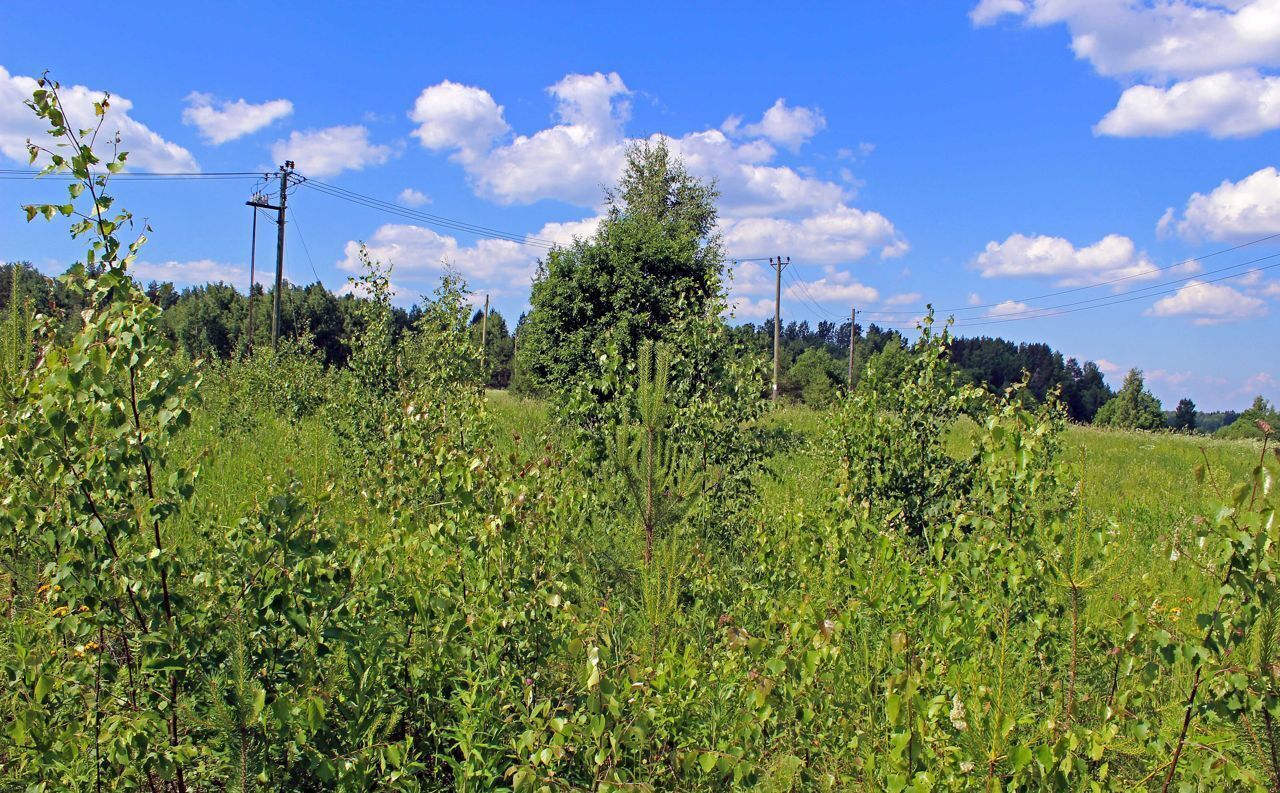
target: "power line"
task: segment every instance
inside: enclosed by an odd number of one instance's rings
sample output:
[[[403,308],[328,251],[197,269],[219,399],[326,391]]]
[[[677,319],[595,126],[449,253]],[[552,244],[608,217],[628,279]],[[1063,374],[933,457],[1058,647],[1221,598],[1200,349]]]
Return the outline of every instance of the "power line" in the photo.
[[[92,176],[107,176],[110,180],[137,181],[171,181],[260,179],[265,175],[261,172],[124,172],[113,174],[102,172],[91,173]],[[44,175],[38,170],[15,169],[0,169],[0,179],[13,180],[44,179],[77,180],[80,178],[68,172],[52,172]]]
[[[427,224],[484,237],[489,237],[548,250],[559,243],[530,236],[495,229],[403,207],[396,204],[315,180],[303,182],[304,186],[336,198],[377,210]]]
[[[1143,297],[1148,297],[1164,293],[1142,294],[1177,284],[1184,284],[1197,279],[1201,279],[1205,276],[1224,272],[1278,257],[1280,253],[1260,257],[1236,264],[1179,279],[1175,279],[1151,285],[1126,293],[1126,296]],[[1027,318],[1034,318],[1046,311],[1088,304],[1107,300],[1113,296],[1104,296],[1065,303],[1053,306],[1047,306],[1002,314],[1000,318],[1008,318],[1026,315],[1034,315]],[[1235,275],[1240,276],[1246,275],[1251,272],[1256,272],[1258,267]]]
[[[1195,288],[1223,281],[1246,276],[1279,267],[1280,261],[1272,264],[1199,282],[1148,294],[1127,296],[1102,304],[1079,307],[1027,317],[1011,317],[973,318],[978,321],[957,322],[955,327],[972,327],[1058,316],[1141,300],[1177,293],[1186,288]]]
[[[323,284],[322,280],[318,274],[315,267],[302,231],[300,227],[299,216],[296,205],[293,209],[293,215],[294,227],[303,246],[310,267],[317,282]]]
[[[1055,291],[1029,297],[1012,298],[1016,302],[1029,302],[1111,285],[1188,265],[1255,245],[1280,238],[1280,231],[1230,247],[1211,252],[1197,257],[1187,258],[1166,266],[1153,268],[1090,284]],[[940,313],[947,313],[995,308],[1008,300],[997,303],[979,304],[962,307],[942,308],[934,309]],[[894,314],[918,314],[921,310],[882,310],[874,313],[883,315]],[[1220,272],[1228,267],[1210,272]]]
[[[793,294],[816,311],[819,315],[828,320],[836,320],[835,315],[828,310],[822,307],[814,297],[802,280],[793,275],[784,272],[784,279],[788,280],[789,286],[794,289]]]

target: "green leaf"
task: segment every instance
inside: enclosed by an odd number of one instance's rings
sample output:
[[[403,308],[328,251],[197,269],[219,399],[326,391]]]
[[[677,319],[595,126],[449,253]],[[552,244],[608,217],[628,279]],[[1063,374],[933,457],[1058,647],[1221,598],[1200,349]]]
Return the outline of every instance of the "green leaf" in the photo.
[[[47,697],[52,688],[52,678],[41,674],[37,679],[34,688],[34,701],[38,704],[42,703]]]

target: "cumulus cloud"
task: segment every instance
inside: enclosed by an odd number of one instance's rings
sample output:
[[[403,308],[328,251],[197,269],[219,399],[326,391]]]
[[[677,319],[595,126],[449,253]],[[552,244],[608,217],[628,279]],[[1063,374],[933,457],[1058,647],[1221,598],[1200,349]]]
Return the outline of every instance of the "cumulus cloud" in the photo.
[[[1121,137],[1168,136],[1194,130],[1205,130],[1215,138],[1246,137],[1280,127],[1280,77],[1265,77],[1253,70],[1216,73],[1163,87],[1138,85],[1125,89],[1116,107],[1094,126],[1094,133]]]
[[[1099,0],[1091,3],[1072,0],[1032,0],[1025,2],[982,0],[970,14],[976,23],[989,22],[1008,12],[1023,17],[1028,24],[1038,26],[1065,24],[1071,36],[1071,46],[1077,57],[1089,61],[1100,74],[1111,76],[1138,74],[1185,77],[1250,66],[1280,64],[1280,0],[1234,0],[1230,2],[1212,2],[1208,0],[1174,0],[1151,3],[1126,0]]]
[[[909,293],[901,293],[887,297],[884,301],[884,305],[889,306],[914,305],[919,303],[922,299],[923,295],[917,292],[911,292]]]
[[[1255,319],[1268,313],[1265,301],[1245,294],[1225,284],[1204,282],[1192,278],[1172,295],[1161,298],[1145,312],[1148,316],[1165,317],[1184,317],[1192,319],[1195,325],[1207,326]]]
[[[1113,375],[1118,374],[1122,371],[1122,367],[1115,363],[1105,358],[1098,358],[1095,362],[1101,372],[1105,374]]]
[[[412,133],[424,147],[434,151],[455,150],[460,159],[471,160],[488,150],[493,141],[508,132],[508,126],[503,116],[503,108],[495,102],[490,94],[482,89],[446,80],[422,90],[409,114],[410,119],[418,123],[418,127]]]
[[[468,244],[420,225],[388,223],[378,227],[365,243],[372,259],[392,265],[395,279],[401,286],[398,293],[402,296],[429,292],[437,278],[448,269],[456,270],[474,288],[481,288],[495,295],[524,295],[535,271],[538,257],[544,252],[536,248],[507,240],[481,239]],[[587,237],[594,231],[599,221],[597,216],[576,221],[548,223],[529,236],[563,245],[570,244],[575,237]],[[339,268],[348,272],[360,272],[359,251],[360,242],[353,240],[344,245],[344,257],[338,263]]]
[[[784,296],[799,299],[810,299],[818,303],[837,302],[843,304],[855,303],[860,304],[875,303],[879,298],[879,290],[858,282],[846,272],[833,272],[814,280],[800,280],[783,290]]]
[[[728,302],[729,311],[734,318],[757,321],[773,317],[774,312],[774,301],[771,297],[755,299],[744,296],[733,295]]]
[[[1194,193],[1188,200],[1180,218],[1171,207],[1161,219],[1158,229],[1166,232],[1175,228],[1180,235],[1190,239],[1230,240],[1262,236],[1280,232],[1280,172],[1269,166],[1255,172],[1237,182],[1226,180],[1208,194]]]
[[[1026,11],[1026,7],[1022,0],[981,0],[971,10],[969,15],[972,22],[975,26],[982,26],[991,24],[1005,15],[1020,15]]]
[[[983,0],[970,11],[975,25],[987,24],[1009,13],[1036,27],[1063,23],[1071,34],[1071,46],[1077,57],[1091,63],[1098,73],[1141,84],[1126,88],[1117,106],[1094,127],[1097,134],[1125,136],[1170,135],[1191,130],[1204,130],[1217,137],[1247,136],[1280,126],[1279,95],[1275,78],[1262,72],[1280,65],[1280,0],[1234,0],[1225,3],[1208,0],[1168,0],[1160,2],[1041,0]]]
[[[276,161],[293,160],[299,171],[310,176],[323,177],[332,176],[347,170],[362,170],[366,167],[380,165],[388,161],[394,153],[390,146],[371,143],[368,128],[358,125],[331,127],[317,130],[293,131],[287,139],[277,141],[272,147],[272,156]]]
[[[852,261],[863,258],[874,247],[880,247],[883,257],[889,258],[905,252],[907,243],[900,238],[894,225],[882,215],[841,205],[832,210],[797,220],[766,217],[753,217],[723,220],[721,224],[724,243],[727,249],[744,258],[769,255],[783,250],[802,253],[804,261],[823,264]]]
[[[278,99],[252,105],[243,99],[232,101],[220,100],[208,93],[194,92],[187,97],[188,106],[182,113],[183,122],[196,127],[203,139],[214,145],[219,145],[253,133],[293,113],[293,103],[286,99]]]
[[[414,188],[404,188],[398,195],[398,200],[401,204],[412,207],[422,206],[431,203],[431,198],[426,194]]]
[[[631,91],[617,73],[570,74],[547,89],[554,102],[555,124],[529,134],[511,136],[500,105],[483,89],[445,82],[424,90],[411,116],[429,126],[429,134],[418,135],[424,147],[447,152],[462,165],[476,193],[502,204],[524,204],[550,199],[592,208],[600,206],[603,186],[614,183],[624,168],[626,147],[640,140],[626,136]],[[841,183],[820,179],[778,163],[776,145],[797,145],[826,125],[819,111],[789,106],[779,99],[755,125],[728,124],[732,136],[723,129],[696,130],[679,136],[653,135],[649,140],[663,139],[696,177],[715,180],[721,193],[720,206],[728,248],[734,255],[751,256],[764,246],[773,254],[784,244],[789,255],[820,262],[861,258],[877,248],[883,258],[905,254],[907,243],[884,215],[849,207],[850,194]]]
[[[134,103],[121,96],[112,95],[102,128],[104,139],[109,142],[118,131],[120,138],[120,150],[129,152],[127,170],[155,172],[200,170],[196,160],[187,149],[165,139],[130,115]],[[25,166],[29,161],[26,144],[29,139],[39,145],[52,146],[52,139],[47,135],[48,126],[23,104],[38,87],[36,78],[12,74],[0,66],[0,154]],[[93,103],[102,99],[103,91],[80,85],[63,85],[59,92],[72,127],[85,127],[95,123]],[[109,152],[109,146],[101,147],[100,154]]]
[[[826,127],[826,120],[819,109],[799,106],[789,107],[784,98],[779,98],[763,115],[761,121],[743,126],[739,116],[730,117],[721,128],[730,134],[740,133],[745,135],[764,138],[796,152],[806,142]]]
[[[1144,252],[1138,251],[1130,237],[1112,234],[1091,245],[1078,248],[1064,238],[1041,235],[1031,236],[1015,233],[1002,242],[991,241],[973,262],[983,277],[1020,277],[1033,276],[1054,278],[1059,286],[1073,286],[1093,284],[1118,278],[1144,280],[1157,276],[1157,269]]]
[[[986,312],[986,316],[993,317],[997,317],[1013,315],[1025,315],[1033,311],[1032,307],[1028,303],[1012,300],[1005,300],[991,308]]]

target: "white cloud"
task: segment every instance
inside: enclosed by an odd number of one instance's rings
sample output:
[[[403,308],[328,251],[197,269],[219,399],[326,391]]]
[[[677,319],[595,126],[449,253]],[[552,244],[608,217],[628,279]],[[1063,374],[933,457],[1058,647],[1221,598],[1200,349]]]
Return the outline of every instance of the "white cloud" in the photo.
[[[426,194],[414,188],[405,188],[399,193],[397,198],[400,203],[407,206],[414,207],[422,206],[431,203],[431,198]]]
[[[972,292],[967,296],[966,303],[970,306],[976,306],[982,304],[982,298],[977,292]]]
[[[773,317],[774,312],[774,301],[771,297],[754,300],[748,297],[732,296],[727,304],[730,312],[736,319],[757,320],[762,320]]]
[[[796,260],[821,264],[853,261],[864,257],[873,247],[881,247],[883,257],[893,257],[906,251],[906,245],[889,219],[875,212],[867,212],[841,204],[829,211],[796,220],[754,217],[724,220],[721,224],[724,246],[736,255],[746,257],[765,256],[785,251]]]
[[[1228,396],[1243,400],[1249,400],[1258,395],[1272,394],[1271,400],[1273,404],[1277,399],[1276,395],[1280,395],[1280,380],[1268,372],[1258,372],[1245,379],[1238,388],[1231,392]]]
[[[555,102],[555,125],[505,140],[506,125],[501,108],[485,90],[446,82],[425,89],[410,116],[431,126],[422,143],[436,151],[450,151],[466,172],[476,193],[502,204],[524,204],[550,199],[592,208],[600,207],[604,186],[614,184],[624,168],[627,146],[641,140],[625,135],[631,92],[617,73],[570,74],[547,90]],[[822,262],[859,258],[878,248],[882,259],[905,254],[908,244],[884,215],[849,207],[850,192],[839,183],[816,178],[791,167],[775,164],[778,152],[765,136],[785,145],[797,144],[826,125],[818,110],[788,106],[781,99],[753,126],[731,128],[750,137],[734,141],[723,129],[703,129],[678,136],[652,135],[649,140],[664,139],[696,177],[715,180],[722,195],[719,204],[728,249],[735,256],[753,256],[766,247],[771,255],[784,245],[786,254],[806,260]]]
[[[818,303],[865,304],[876,302],[879,298],[879,290],[853,280],[847,272],[834,272],[815,280],[799,281],[783,290],[784,297],[810,299]]]
[[[1122,367],[1115,363],[1105,358],[1098,358],[1095,362],[1101,372],[1108,375],[1113,375],[1118,374],[1122,371]]]
[[[1208,194],[1194,193],[1188,200],[1180,219],[1175,222],[1176,214],[1172,208],[1162,217],[1160,226],[1166,231],[1175,227],[1179,234],[1189,239],[1228,240],[1262,236],[1280,232],[1280,174],[1275,167],[1265,167],[1236,182],[1225,180]]]
[[[127,163],[128,170],[153,172],[168,171],[199,171],[199,165],[188,150],[165,139],[131,116],[132,102],[122,96],[112,95],[96,150],[104,160],[111,150],[110,143],[118,131],[120,138],[119,150],[129,152]],[[47,133],[48,125],[23,104],[39,86],[35,78],[12,74],[0,66],[0,151],[5,157],[25,165],[29,162],[26,144],[28,139],[42,146],[53,147],[54,141]],[[79,85],[62,85],[60,95],[72,128],[92,126],[95,122],[93,103],[102,99],[103,91]]]
[[[324,129],[292,132],[287,140],[278,140],[272,147],[272,156],[276,161],[293,160],[298,170],[305,175],[319,177],[332,176],[347,170],[359,170],[387,162],[393,154],[391,146],[370,143],[368,128],[358,125],[329,127]]]
[[[422,90],[409,114],[409,118],[420,125],[412,133],[424,147],[434,151],[456,150],[459,158],[465,161],[471,160],[488,150],[493,141],[507,132],[509,128],[503,116],[503,108],[484,90],[446,80]]]
[[[729,134],[741,133],[748,136],[765,138],[792,151],[797,151],[806,142],[826,127],[826,120],[819,109],[800,106],[789,107],[784,98],[779,98],[763,115],[761,121],[743,126],[740,117],[730,117],[722,127]]]
[[[425,293],[434,287],[435,280],[449,268],[456,270],[474,288],[482,288],[492,294],[524,295],[535,271],[538,257],[546,253],[538,248],[506,240],[482,239],[466,244],[455,238],[418,225],[389,223],[378,227],[365,244],[372,259],[393,266],[395,279],[404,286]],[[576,221],[549,223],[529,236],[566,245],[576,237],[590,236],[599,221],[598,216]],[[338,268],[350,272],[360,272],[359,242],[351,240],[344,247],[344,258],[338,262]]]
[[[1216,137],[1250,136],[1280,126],[1280,92],[1276,78],[1259,71],[1280,66],[1280,0],[1158,0],[1150,3],[1127,0],[982,0],[970,13],[975,25],[987,24],[1006,14],[1015,14],[1034,26],[1065,24],[1071,34],[1071,46],[1077,57],[1090,62],[1098,73],[1138,84],[1127,87],[1115,108],[1095,126],[1095,133],[1122,136],[1170,135],[1191,130],[1205,130]]]
[[[1034,310],[1030,305],[1024,302],[1009,300],[1005,300],[991,308],[986,312],[986,316],[991,317],[997,317],[1013,315],[1026,315]]]
[[[991,24],[1001,17],[1010,14],[1019,15],[1025,12],[1026,8],[1022,0],[980,0],[976,6],[971,10],[969,15],[972,22],[975,26],[982,26]]]
[[[1157,276],[1157,269],[1144,253],[1137,251],[1132,239],[1112,233],[1093,245],[1077,248],[1065,238],[1045,236],[1027,236],[1015,233],[1002,242],[991,241],[973,262],[983,277],[1018,277],[1035,276],[1055,278],[1059,286],[1075,286],[1102,282],[1118,278],[1144,280]]]
[[[915,305],[919,303],[923,297],[922,293],[914,292],[897,294],[887,297],[884,301],[885,306]]]
[[[1163,87],[1148,85],[1136,85],[1124,91],[1117,105],[1094,128],[1095,133],[1120,137],[1169,136],[1188,131],[1205,130],[1215,138],[1244,137],[1280,127],[1280,77],[1264,77],[1253,70],[1216,73]]]
[[[1189,281],[1174,294],[1161,298],[1145,312],[1148,316],[1167,317],[1191,317],[1196,325],[1206,326],[1254,319],[1267,314],[1266,303],[1261,299],[1247,295],[1227,285],[1204,282],[1194,279]]]
[[[1132,2],[1128,0],[1033,0],[1021,3],[984,0],[970,13],[977,23],[991,20],[1005,13],[1021,14],[1031,26],[1066,25],[1072,37],[1071,46],[1077,57],[1089,61],[1100,74],[1112,76],[1133,74],[1185,77],[1250,66],[1280,64],[1280,0],[1230,0],[1226,2],[1199,0],[1162,0],[1158,2]]]
[[[293,103],[285,99],[278,99],[252,105],[241,98],[233,102],[217,99],[208,93],[194,92],[187,97],[188,106],[182,113],[184,123],[195,126],[206,141],[214,145],[219,145],[239,138],[257,131],[293,113]]]
[[[130,267],[130,271],[136,281],[144,284],[150,281],[171,282],[178,286],[201,285],[220,282],[230,284],[242,292],[247,288],[248,270],[243,266],[220,262],[209,259],[187,261],[178,261],[172,260],[157,262],[142,260],[135,261]],[[261,271],[254,274],[259,283],[263,283]]]

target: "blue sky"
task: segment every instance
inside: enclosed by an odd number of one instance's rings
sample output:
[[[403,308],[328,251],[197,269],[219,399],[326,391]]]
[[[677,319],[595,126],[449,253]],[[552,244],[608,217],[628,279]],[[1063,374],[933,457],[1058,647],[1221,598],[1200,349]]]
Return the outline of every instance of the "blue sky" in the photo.
[[[29,10],[7,3],[0,12],[0,168],[24,168],[23,141],[38,130],[20,103],[33,77],[48,68],[79,101],[104,90],[118,97],[109,119],[133,154],[131,171],[271,171],[287,156],[314,180],[426,213],[557,242],[589,232],[627,141],[665,134],[697,174],[718,180],[723,194],[721,231],[730,257],[791,256],[783,298],[784,319],[846,318],[851,306],[882,324],[909,325],[926,302],[955,311],[960,333],[1047,342],[1067,355],[1099,361],[1117,386],[1125,368],[1139,365],[1166,406],[1188,395],[1203,409],[1244,407],[1257,392],[1279,400],[1280,266],[1280,238],[1181,264],[1280,232],[1280,175],[1275,171],[1280,109],[1280,0],[1129,2],[1121,0],[915,2],[833,5],[677,4],[625,15],[602,6],[510,4],[426,9],[416,4],[207,4],[176,12],[171,4],[113,6],[120,27],[87,46],[67,32],[38,37]],[[340,289],[352,271],[356,240],[392,264],[401,302],[429,291],[447,260],[513,320],[527,304],[528,281],[542,248],[489,239],[353,204],[308,186],[291,193],[286,277]],[[116,196],[155,228],[137,271],[142,279],[248,281],[250,179],[118,182]],[[0,255],[59,272],[79,254],[61,225],[25,224],[18,204],[64,194],[59,185],[0,179]],[[738,318],[756,320],[772,313],[772,275],[765,264],[743,263],[732,284]],[[258,258],[269,267],[274,252],[267,231]]]

